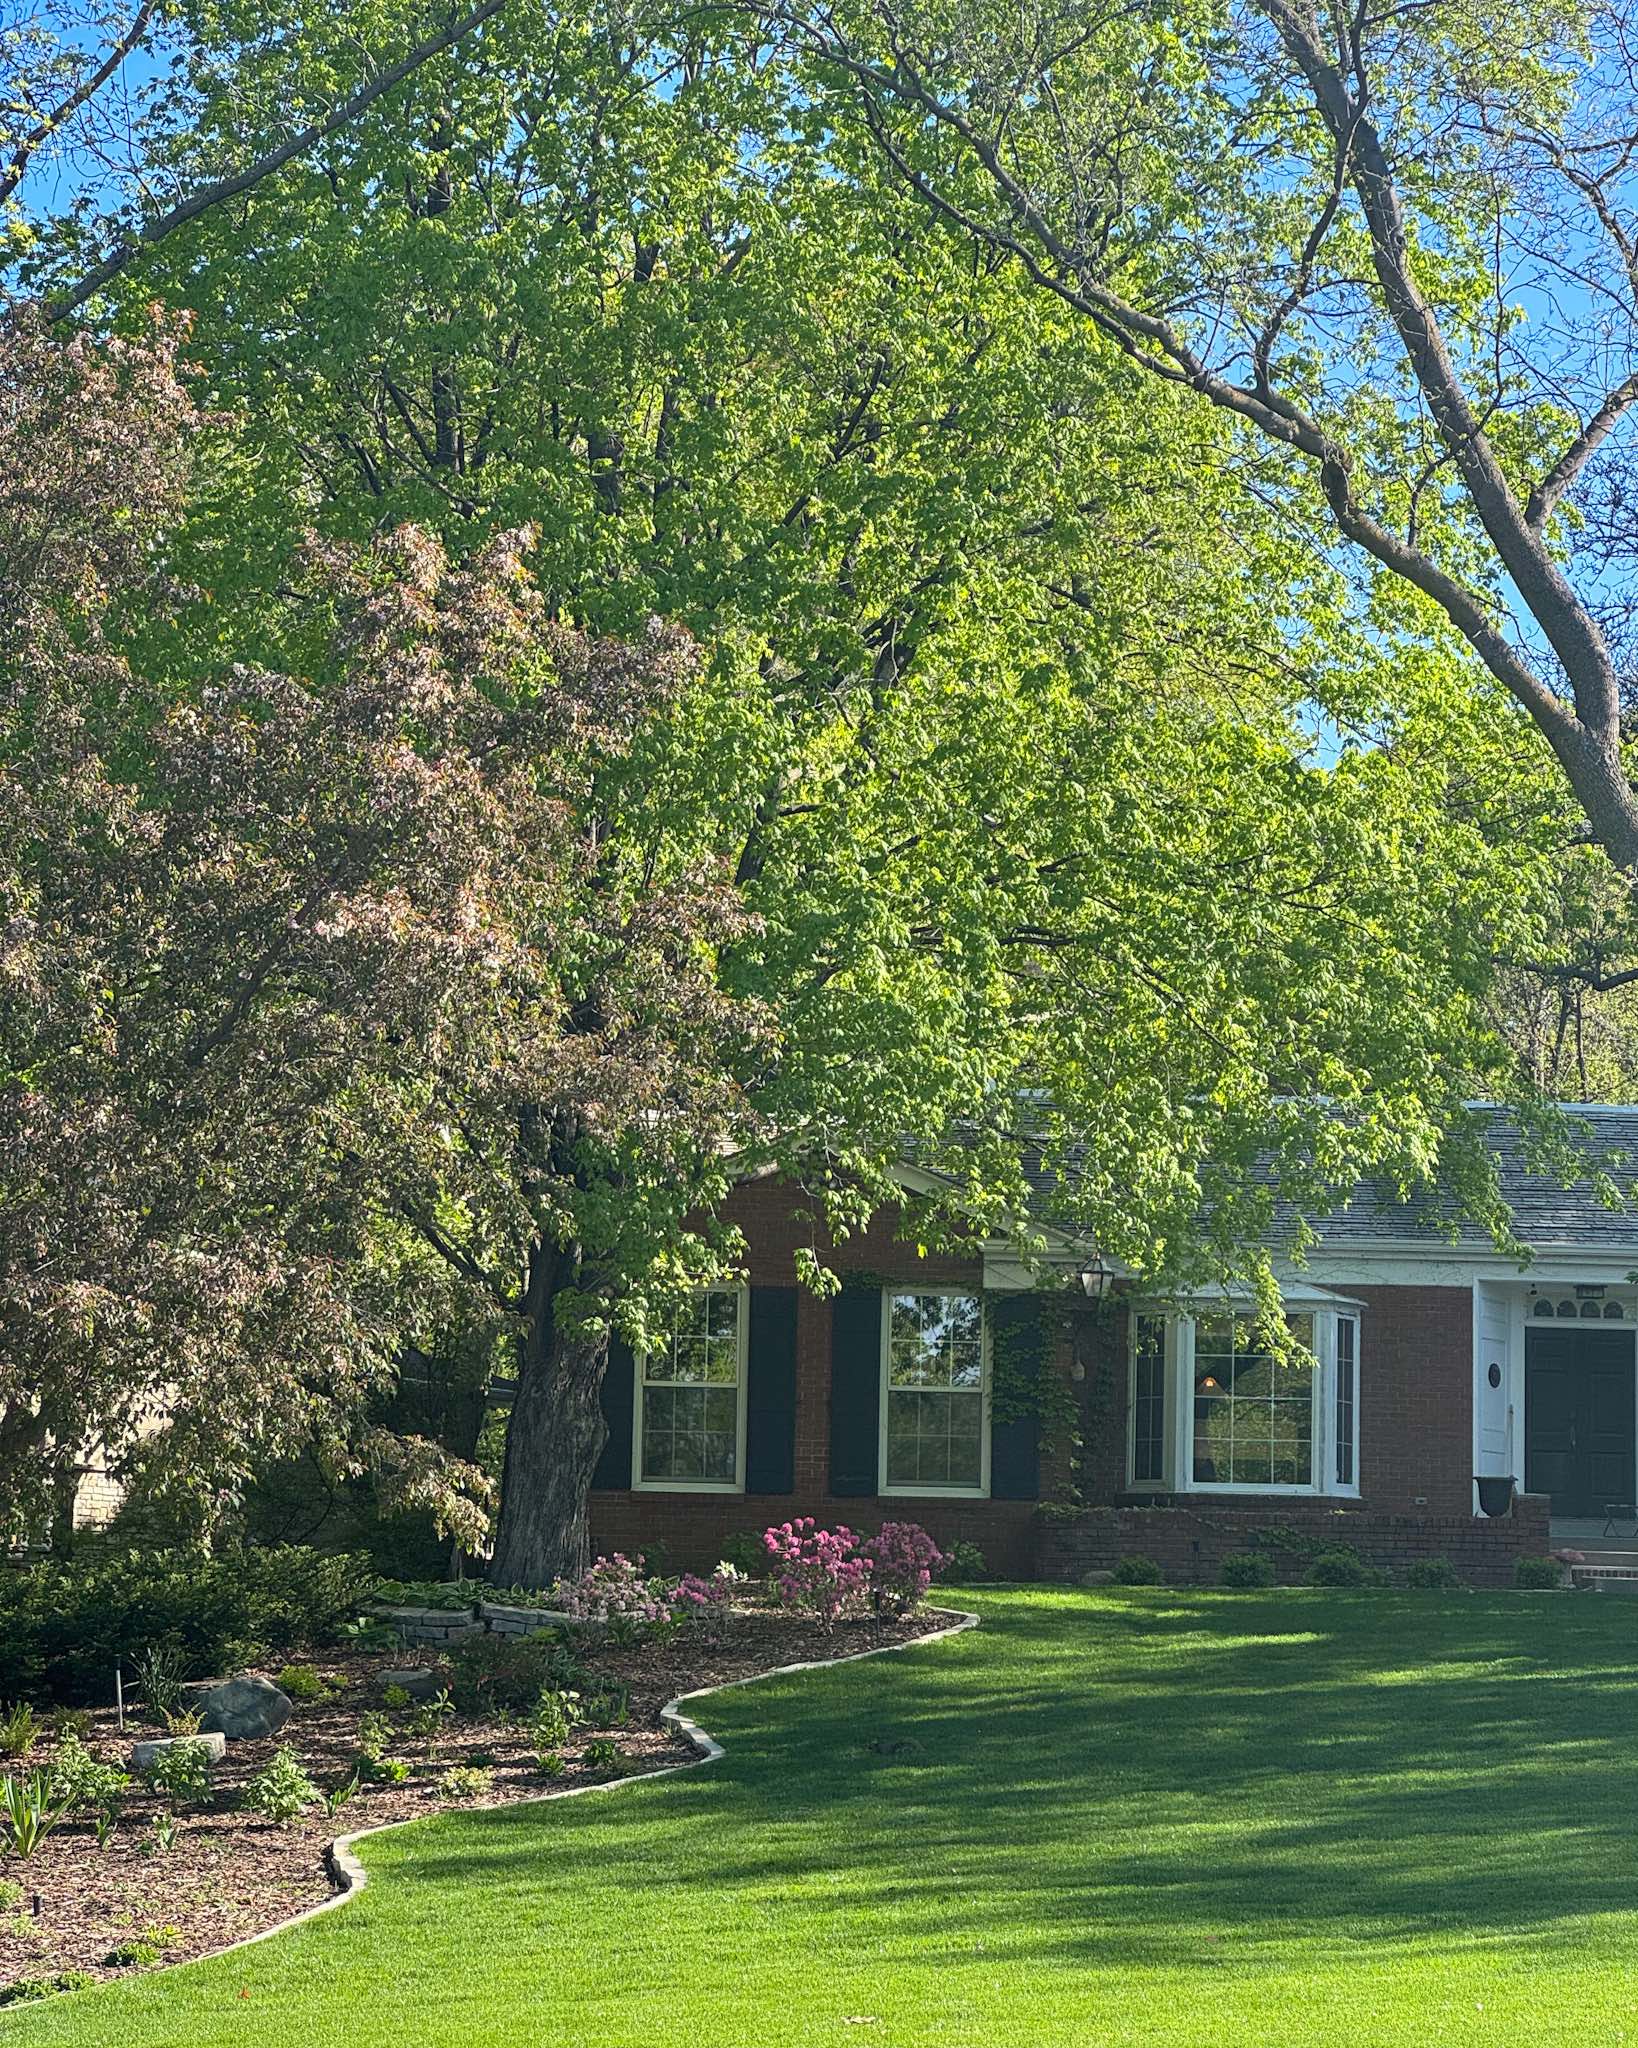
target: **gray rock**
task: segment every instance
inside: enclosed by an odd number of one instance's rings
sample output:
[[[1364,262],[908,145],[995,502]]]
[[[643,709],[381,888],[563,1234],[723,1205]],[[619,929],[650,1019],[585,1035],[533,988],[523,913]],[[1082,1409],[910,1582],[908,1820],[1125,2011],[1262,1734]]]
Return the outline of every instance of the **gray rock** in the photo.
[[[1114,1574],[1112,1570],[1089,1570],[1082,1575],[1079,1581],[1080,1585],[1089,1588],[1114,1583]]]
[[[193,1743],[203,1745],[212,1763],[221,1762],[226,1750],[226,1738],[221,1732],[210,1732],[197,1735],[155,1739],[135,1743],[131,1753],[131,1764],[136,1771],[145,1774],[161,1754],[175,1747],[180,1743]]]
[[[403,1689],[413,1699],[429,1699],[440,1689],[441,1682],[438,1673],[422,1667],[397,1670],[384,1670],[378,1674],[378,1685],[383,1692],[395,1686]]]
[[[204,1731],[218,1732],[231,1740],[260,1739],[276,1733],[290,1717],[293,1706],[288,1696],[268,1679],[242,1672],[210,1690],[199,1702]]]

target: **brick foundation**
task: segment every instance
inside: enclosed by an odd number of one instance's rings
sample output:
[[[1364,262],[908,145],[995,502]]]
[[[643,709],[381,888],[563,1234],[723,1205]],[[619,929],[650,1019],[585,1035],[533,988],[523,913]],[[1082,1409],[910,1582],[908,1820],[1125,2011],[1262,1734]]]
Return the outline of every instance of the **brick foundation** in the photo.
[[[1249,1548],[1271,1559],[1280,1583],[1300,1583],[1314,1550],[1332,1543],[1349,1545],[1372,1564],[1398,1572],[1416,1560],[1447,1557],[1465,1582],[1483,1586],[1510,1585],[1518,1557],[1545,1554],[1549,1547],[1547,1497],[1519,1496],[1509,1516],[1490,1520],[1466,1514],[1394,1514],[1362,1505],[1299,1498],[1273,1498],[1256,1506],[1197,1496],[1184,1505],[1087,1508],[1064,1518],[1053,1512],[1038,1513],[1037,1574],[1045,1579],[1075,1582],[1091,1571],[1108,1571],[1125,1555],[1153,1558],[1173,1584],[1216,1584],[1224,1555]],[[1259,1532],[1292,1531],[1302,1548],[1255,1541]]]

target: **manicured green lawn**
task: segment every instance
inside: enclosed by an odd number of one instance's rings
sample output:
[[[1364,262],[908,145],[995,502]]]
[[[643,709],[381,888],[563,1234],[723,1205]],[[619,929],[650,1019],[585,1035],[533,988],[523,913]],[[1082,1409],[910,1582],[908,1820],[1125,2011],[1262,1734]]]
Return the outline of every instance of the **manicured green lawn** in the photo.
[[[363,1897],[300,1931],[227,1958],[19,2012],[0,2025],[4,2048],[598,2048],[803,2048],[810,2043],[1278,2048],[1638,2042],[1638,1604],[1554,1595],[1077,1593],[1034,1591],[979,1595],[982,1629],[907,1653],[729,1692],[705,1703],[701,1717],[729,1746],[725,1761],[684,1776],[510,1813],[427,1822],[364,1846],[372,1881]]]

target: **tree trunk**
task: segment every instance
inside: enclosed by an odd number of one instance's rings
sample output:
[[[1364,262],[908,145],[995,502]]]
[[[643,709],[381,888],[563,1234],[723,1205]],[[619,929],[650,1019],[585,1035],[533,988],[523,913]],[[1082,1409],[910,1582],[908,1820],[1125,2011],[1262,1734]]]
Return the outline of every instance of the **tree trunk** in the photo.
[[[607,1336],[568,1339],[557,1329],[553,1306],[559,1288],[577,1276],[575,1265],[550,1247],[537,1247],[531,1266],[526,1328],[519,1341],[517,1384],[507,1434],[495,1552],[488,1575],[495,1584],[541,1587],[582,1574],[590,1562],[586,1497],[607,1434],[600,1398],[608,1348]]]

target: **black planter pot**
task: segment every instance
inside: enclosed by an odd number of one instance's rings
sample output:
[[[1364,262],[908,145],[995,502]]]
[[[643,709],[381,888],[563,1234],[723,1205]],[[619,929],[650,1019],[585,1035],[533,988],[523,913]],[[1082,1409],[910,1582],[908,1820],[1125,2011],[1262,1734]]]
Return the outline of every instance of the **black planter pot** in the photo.
[[[1493,1518],[1505,1516],[1510,1512],[1516,1484],[1513,1476],[1475,1475],[1480,1512],[1486,1517]]]

